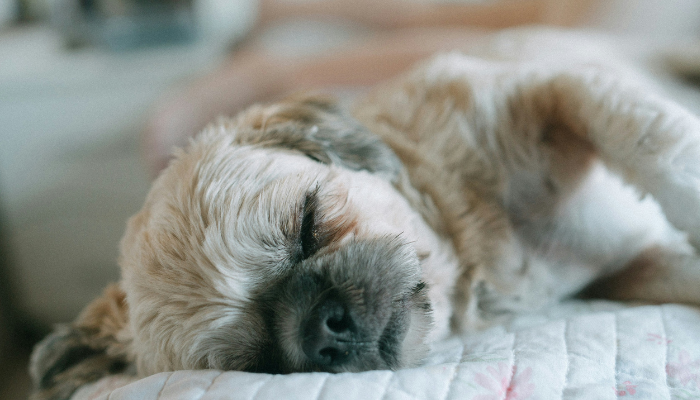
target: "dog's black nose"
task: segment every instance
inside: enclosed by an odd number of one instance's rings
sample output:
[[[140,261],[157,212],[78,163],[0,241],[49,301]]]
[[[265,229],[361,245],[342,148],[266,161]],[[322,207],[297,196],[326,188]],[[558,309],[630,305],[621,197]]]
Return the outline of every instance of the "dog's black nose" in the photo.
[[[323,367],[337,367],[352,362],[364,344],[359,340],[358,329],[348,309],[341,301],[334,299],[327,299],[316,307],[304,326],[302,347],[304,352],[311,361]]]

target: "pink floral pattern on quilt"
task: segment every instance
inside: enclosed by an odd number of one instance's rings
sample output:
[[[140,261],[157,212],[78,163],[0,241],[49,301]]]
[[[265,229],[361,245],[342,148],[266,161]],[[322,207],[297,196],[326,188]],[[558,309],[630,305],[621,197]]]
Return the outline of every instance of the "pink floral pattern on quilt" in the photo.
[[[515,364],[512,367],[505,363],[498,363],[496,367],[492,366],[488,366],[485,373],[476,373],[474,378],[476,383],[491,392],[487,394],[480,394],[474,397],[473,400],[525,400],[532,396],[535,390],[535,385],[531,382],[532,372],[532,368],[528,367],[523,372],[518,372],[518,368]]]
[[[695,388],[700,388],[700,359],[692,359],[688,351],[686,350],[681,350],[678,354],[676,361],[670,362],[666,365],[666,372],[669,378],[676,381],[683,387],[689,387],[693,383]]]

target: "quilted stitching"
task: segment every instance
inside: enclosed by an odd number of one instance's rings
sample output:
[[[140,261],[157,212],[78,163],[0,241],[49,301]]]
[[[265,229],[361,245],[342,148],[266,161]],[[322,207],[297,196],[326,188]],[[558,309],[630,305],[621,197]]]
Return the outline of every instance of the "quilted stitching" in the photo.
[[[663,335],[664,340],[663,340],[665,351],[664,357],[664,361],[665,381],[669,400],[672,398],[670,389],[668,372],[667,367],[669,363],[669,345],[670,343],[668,339],[669,338],[667,326],[665,307],[663,305],[659,307],[661,316]]]
[[[220,378],[223,374],[225,372],[221,371],[218,375],[214,377],[209,385],[203,392],[199,400],[205,399],[204,398],[204,397],[209,391],[213,386],[216,380]]]
[[[452,375],[448,381],[447,385],[447,389],[443,398],[443,400],[446,400],[450,398],[450,395],[454,386],[454,382],[459,370],[461,364],[455,364]],[[462,344],[461,348],[461,352],[459,358],[460,363],[464,360],[466,351],[466,346]]]
[[[156,400],[160,400],[162,394],[168,383],[174,374],[175,373],[170,373],[170,374],[166,380],[164,381],[163,385],[157,395],[157,396]]]
[[[667,398],[691,398],[696,393],[694,380],[680,382],[678,375],[672,379],[666,367],[670,362],[680,365],[679,348],[692,354],[686,357],[688,363],[700,362],[700,349],[695,341],[700,331],[700,311],[691,307],[674,305],[625,308],[614,303],[584,303],[558,307],[538,316],[520,316],[510,334],[502,328],[496,328],[456,340],[452,338],[436,347],[443,355],[431,356],[432,363],[418,369],[394,371],[373,371],[357,374],[299,374],[270,376],[237,372],[183,371],[137,382],[98,397],[109,400],[131,400],[135,396],[144,400],[171,400],[175,397],[195,400],[234,399],[254,400],[271,397],[316,400],[344,397],[354,399],[450,399],[481,400],[485,399],[530,400],[545,398],[590,399],[613,399],[624,390],[627,397],[652,399]],[[700,377],[700,367],[689,372]],[[87,390],[84,396],[73,400],[90,399]],[[133,389],[146,389],[141,396]],[[188,389],[178,393],[180,387]]]
[[[620,363],[617,368],[618,372],[618,380],[616,390],[622,395],[660,399],[667,398],[668,388],[666,384],[665,356],[665,345],[660,334],[664,328],[659,306],[646,306],[623,311],[618,314],[618,324],[622,330],[619,341]]]
[[[517,332],[514,333],[514,338],[511,351],[512,356],[510,366],[510,376],[508,384],[506,387],[508,388],[512,387],[515,374],[516,358],[515,345],[517,341]],[[507,392],[506,390],[503,394],[503,400],[507,400]]]
[[[266,384],[273,380],[274,380],[274,376],[270,376],[269,379],[267,379],[261,384],[259,386],[256,390],[251,396],[250,398],[251,400],[255,400],[260,392]]]
[[[329,376],[331,375],[325,375],[324,379],[322,381],[318,391],[315,397],[317,400],[322,398],[322,396],[321,395],[329,379]]]
[[[449,396],[451,392],[454,382],[455,379],[459,370],[459,364],[455,364],[453,368],[453,371],[451,376],[447,384],[447,389],[443,398],[443,400],[446,400],[450,398]]]
[[[380,398],[379,396],[379,400],[385,400],[386,397],[389,391],[389,389],[390,385],[394,378],[394,375],[392,375],[387,382],[385,386],[385,388],[381,396]]]
[[[620,358],[619,349],[619,319],[617,313],[613,314],[614,318],[613,322],[615,337],[614,341],[615,361],[613,373],[614,374],[613,381],[615,385],[613,389],[618,386],[618,367]]]
[[[567,387],[569,380],[569,370],[571,362],[570,359],[569,346],[567,345],[568,331],[570,324],[566,319],[563,332],[564,353],[564,357],[566,357],[566,368],[564,374],[564,381],[561,388],[560,397],[563,398],[564,393]]]
[[[421,398],[420,398],[406,391],[401,389],[402,388],[392,387],[390,391],[386,392],[385,393],[385,397],[390,395],[391,392],[391,394],[395,393],[399,393],[411,399],[420,400],[426,400]]]

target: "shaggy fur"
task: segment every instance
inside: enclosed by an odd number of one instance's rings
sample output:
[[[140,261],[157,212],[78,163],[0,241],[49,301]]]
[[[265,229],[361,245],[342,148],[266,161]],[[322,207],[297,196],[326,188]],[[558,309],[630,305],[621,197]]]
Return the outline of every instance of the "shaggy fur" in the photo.
[[[456,54],[442,55],[381,86],[357,104],[352,117],[329,101],[313,97],[295,98],[267,106],[254,106],[235,118],[213,123],[181,152],[155,182],[142,210],[130,220],[121,245],[122,281],[97,300],[71,328],[63,328],[39,345],[32,360],[37,399],[64,398],[83,383],[132,364],[140,375],[179,369],[219,368],[262,372],[328,371],[332,372],[403,368],[419,364],[432,342],[451,333],[482,327],[509,313],[536,308],[591,287],[607,298],[699,303],[700,272],[695,247],[700,243],[700,121],[684,109],[615,72],[591,65],[492,62]]]

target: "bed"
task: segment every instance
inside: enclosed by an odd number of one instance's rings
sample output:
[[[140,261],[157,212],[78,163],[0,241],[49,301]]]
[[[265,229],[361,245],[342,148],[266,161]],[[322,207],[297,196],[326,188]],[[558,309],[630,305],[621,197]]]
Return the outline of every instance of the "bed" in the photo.
[[[536,313],[519,316],[506,324],[475,334],[451,337],[435,344],[425,364],[417,368],[395,371],[375,371],[343,374],[309,373],[274,375],[214,370],[165,372],[139,380],[126,376],[109,377],[82,388],[73,396],[73,400],[158,400],[271,399],[433,399],[514,400],[537,399],[611,399],[628,396],[637,399],[700,399],[700,347],[697,342],[700,332],[700,309],[682,305],[634,305],[601,301],[569,301]]]

